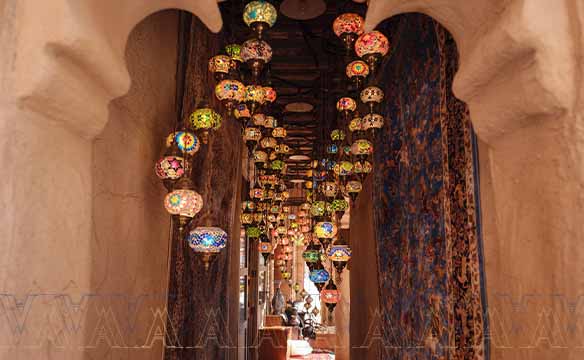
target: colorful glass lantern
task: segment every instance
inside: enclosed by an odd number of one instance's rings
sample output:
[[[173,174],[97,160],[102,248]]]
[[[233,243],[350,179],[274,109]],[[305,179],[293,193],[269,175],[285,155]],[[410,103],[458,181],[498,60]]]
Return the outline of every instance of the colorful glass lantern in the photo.
[[[361,88],[362,85],[365,79],[369,74],[369,66],[364,61],[360,60],[356,60],[349,63],[346,67],[346,74],[348,78],[352,80],[357,88]]]
[[[319,268],[315,267],[315,269],[310,272],[309,278],[315,285],[319,291],[320,292],[324,286],[324,285],[330,278],[330,274],[323,268]]]
[[[221,81],[216,85],[215,90],[215,94],[218,100],[220,100],[230,112],[237,104],[243,100],[245,93],[245,86],[240,82],[236,80],[225,79]]]
[[[288,145],[284,144],[278,144],[275,149],[277,154],[285,154],[289,153],[290,149],[290,148]]]
[[[277,127],[272,130],[272,136],[275,138],[284,138],[287,136],[287,132],[285,128],[281,127]]]
[[[348,128],[350,132],[358,132],[363,130],[363,123],[362,118],[358,117],[354,118],[349,122]]]
[[[316,201],[314,202],[313,202],[311,207],[310,210],[312,216],[315,217],[321,217],[325,215],[326,211],[326,203],[323,201]]]
[[[270,62],[272,55],[272,49],[270,45],[266,42],[260,39],[251,39],[244,42],[241,53],[242,58],[250,67],[252,71],[252,75],[257,79],[263,68],[266,63]]]
[[[232,43],[234,44],[229,44],[225,46],[225,50],[226,54],[230,57],[231,61],[231,65],[232,69],[236,70],[239,68],[239,64],[244,61],[243,60],[241,56],[241,52],[242,46],[239,44]]]
[[[354,167],[352,163],[347,161],[341,161],[335,165],[334,170],[333,170],[336,175],[343,176],[348,176],[352,174],[353,172],[353,167]]]
[[[253,201],[247,200],[244,201],[243,200],[241,205],[244,212],[247,211],[255,211],[256,207],[256,205]]]
[[[326,149],[327,154],[337,154],[338,152],[338,145],[334,144],[329,144],[326,148]]]
[[[337,102],[336,107],[338,111],[347,114],[356,110],[356,105],[357,107],[356,101],[349,97],[341,97]]]
[[[266,117],[265,114],[259,113],[257,113],[253,115],[252,120],[254,126],[262,126],[263,128],[265,121]]]
[[[278,121],[272,116],[266,116],[264,120],[263,125],[266,129],[274,129],[277,125]]]
[[[213,73],[217,81],[221,81],[226,77],[229,72],[231,64],[231,58],[226,55],[216,55],[209,60],[208,67],[209,71]]]
[[[243,125],[246,125],[249,120],[251,117],[251,113],[245,104],[238,104],[233,111],[235,118],[241,121]]]
[[[262,136],[261,130],[259,128],[253,127],[246,127],[244,130],[243,136],[243,140],[244,140],[250,152],[253,151],[253,150]]]
[[[172,133],[168,135],[166,145],[170,148],[174,143],[179,150],[189,155],[195,154],[200,148],[200,142],[196,135],[188,131],[178,131]]]
[[[320,259],[320,251],[313,246],[309,245],[302,255],[304,260],[311,271],[314,266]]]
[[[248,238],[252,239],[259,238],[261,234],[261,230],[257,227],[253,226],[252,227],[248,227],[246,230],[246,234]]]
[[[371,71],[374,72],[378,63],[381,59],[381,57],[387,54],[389,50],[389,41],[385,35],[378,31],[371,31],[363,34],[355,41],[355,48],[356,54],[368,63]]]
[[[373,167],[373,166],[369,161],[363,160],[361,161],[356,161],[354,164],[354,171],[355,173],[360,175],[364,174],[368,174],[372,171]]]
[[[342,212],[346,211],[349,207],[349,205],[345,199],[334,199],[330,204],[330,210],[333,212]]]
[[[250,198],[260,200],[264,198],[265,194],[265,190],[259,187],[255,187],[250,190]]]
[[[340,129],[336,129],[332,131],[330,135],[331,136],[331,140],[337,143],[339,143],[343,141],[346,137],[346,135],[344,131]]]
[[[337,195],[339,188],[338,190],[338,185],[334,182],[327,181],[320,184],[319,187],[321,193],[325,195],[325,197],[329,198],[333,198]]]
[[[244,100],[247,106],[250,110],[253,115],[258,107],[265,102],[265,96],[264,87],[257,85],[249,85],[245,87]]]
[[[205,270],[208,270],[211,256],[221,251],[226,245],[228,238],[227,233],[223,230],[217,227],[197,227],[189,232],[187,239],[190,247],[196,252],[202,254],[205,266]]]
[[[184,159],[185,158],[173,155],[168,155],[170,156],[165,156],[156,162],[155,168],[155,172],[158,177],[162,180],[176,180],[182,177],[185,172]]]
[[[277,98],[277,92],[271,87],[264,87],[265,97],[265,101],[269,103],[273,103]]]
[[[314,232],[318,239],[331,239],[336,235],[338,230],[337,225],[331,222],[325,221],[323,222],[319,222],[315,224],[314,228]]]
[[[263,174],[265,175],[261,175],[258,177],[258,181],[262,187],[266,188],[268,187],[272,187],[277,184],[279,180],[277,176],[275,175]]]
[[[347,245],[341,244],[342,245],[334,244],[329,248],[328,254],[327,254],[330,260],[334,262],[342,262],[346,263],[350,260],[352,256],[352,251]]]
[[[191,114],[189,119],[191,127],[195,130],[202,132],[202,139],[203,143],[207,143],[208,138],[208,130],[215,130],[220,128],[222,121],[222,117],[216,112],[213,109],[205,107],[196,110]]]
[[[377,130],[382,128],[384,124],[384,117],[378,114],[369,114],[363,117],[363,129],[366,130]]]
[[[268,154],[266,152],[259,150],[257,150],[253,152],[254,163],[259,164],[267,162],[268,158]]]
[[[260,223],[263,219],[264,217],[262,213],[261,212],[259,213],[254,213],[253,215],[253,219],[254,223]]]
[[[182,178],[176,185],[176,189],[166,195],[164,202],[164,206],[168,213],[177,217],[178,217],[179,231],[182,232],[184,228],[197,213],[199,213],[203,206],[203,199],[200,194],[193,190],[193,185],[191,180],[187,178]]]
[[[253,213],[247,212],[243,212],[242,214],[241,212],[240,219],[241,223],[245,225],[249,225],[253,223],[254,221]]]
[[[352,48],[354,43],[358,36],[364,32],[364,19],[360,15],[353,13],[346,13],[342,14],[335,19],[333,23],[333,30],[336,35],[341,38],[348,53]]]
[[[383,90],[376,86],[369,86],[362,90],[360,94],[360,97],[363,103],[370,105],[372,103],[374,104],[383,102],[384,94]]]
[[[332,314],[337,304],[341,299],[341,293],[335,284],[332,279],[331,279],[326,286],[321,292],[321,298],[324,303],[329,311],[329,321],[332,320]]]
[[[260,237],[260,241],[258,245],[258,249],[259,251],[262,255],[264,259],[264,265],[266,265],[268,259],[273,250],[273,246],[266,235],[262,234]]]
[[[274,25],[277,19],[277,11],[275,7],[267,1],[260,0],[258,1],[252,1],[245,6],[243,14],[243,19],[247,26],[249,26],[261,40],[264,31]]]
[[[356,180],[352,180],[348,181],[345,187],[346,190],[349,195],[354,202],[362,189],[362,184],[360,181]]]
[[[263,149],[274,149],[278,144],[276,139],[272,137],[265,137],[260,140],[260,144]]]
[[[285,164],[284,161],[279,160],[275,160],[271,162],[270,166],[272,170],[277,171],[281,171],[285,168]]]
[[[291,278],[292,274],[290,272],[286,271],[284,271],[283,273],[282,271],[281,277],[282,275],[282,279],[287,280],[289,280]]]
[[[360,159],[364,159],[373,153],[373,144],[369,141],[365,139],[358,139],[352,144],[351,149],[352,154],[353,154],[360,158]]]

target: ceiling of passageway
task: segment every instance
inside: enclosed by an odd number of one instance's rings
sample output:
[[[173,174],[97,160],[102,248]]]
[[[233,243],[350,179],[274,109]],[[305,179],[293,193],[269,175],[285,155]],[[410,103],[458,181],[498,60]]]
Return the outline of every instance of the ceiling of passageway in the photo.
[[[326,9],[324,13],[316,18],[302,21],[287,17],[282,11],[282,4],[287,1],[271,1],[279,10],[277,23],[265,35],[273,50],[273,57],[264,74],[266,84],[270,84],[278,91],[278,98],[273,110],[274,115],[284,124],[288,131],[287,142],[296,154],[313,155],[317,146],[333,127],[336,118],[335,103],[338,98],[346,95],[349,82],[344,74],[345,60],[345,51],[341,42],[332,31],[332,23],[339,14],[346,12],[355,12],[365,16],[366,5],[356,3],[350,0],[346,1],[325,0]],[[223,34],[225,41],[241,43],[252,36],[251,30],[241,21],[243,10],[247,1],[233,0],[220,3],[224,24]],[[309,165],[308,161],[290,161],[288,171],[290,177],[305,170]],[[313,106],[310,112],[295,112],[285,106],[291,103],[307,103]],[[292,6],[307,0],[295,0]]]

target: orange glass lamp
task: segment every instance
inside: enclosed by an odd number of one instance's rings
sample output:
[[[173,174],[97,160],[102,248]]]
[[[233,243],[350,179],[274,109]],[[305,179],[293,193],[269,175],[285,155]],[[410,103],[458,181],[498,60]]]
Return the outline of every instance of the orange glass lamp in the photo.
[[[360,57],[368,64],[371,72],[375,72],[376,69],[382,57],[388,53],[390,44],[386,36],[377,30],[362,34],[355,42],[355,53]]]
[[[350,52],[356,40],[359,35],[363,34],[364,30],[364,19],[360,15],[353,13],[346,13],[339,16],[334,20],[333,25],[333,30],[336,35],[342,40],[348,53]]]

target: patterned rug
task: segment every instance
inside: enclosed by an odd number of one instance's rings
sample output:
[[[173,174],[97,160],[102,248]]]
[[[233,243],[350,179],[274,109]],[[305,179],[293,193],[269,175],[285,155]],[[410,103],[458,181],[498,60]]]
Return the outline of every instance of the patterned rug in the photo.
[[[458,66],[456,45],[446,30],[430,18],[420,14],[408,14],[396,17],[382,25],[382,31],[390,37],[392,52],[384,68],[386,100],[386,125],[377,138],[376,167],[374,182],[375,222],[379,259],[380,302],[384,326],[382,359],[487,359],[488,355],[484,336],[487,323],[483,315],[486,311],[482,274],[481,245],[478,210],[478,184],[476,150],[473,131],[466,105],[454,97],[451,90],[453,78]]]

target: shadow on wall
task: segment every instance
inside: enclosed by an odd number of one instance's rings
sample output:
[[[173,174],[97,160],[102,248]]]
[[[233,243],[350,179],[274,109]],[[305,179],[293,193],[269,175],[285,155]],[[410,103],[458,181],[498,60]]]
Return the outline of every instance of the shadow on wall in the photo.
[[[162,204],[166,191],[152,169],[159,156],[165,136],[170,131],[175,118],[175,99],[178,11],[164,11],[149,16],[134,28],[127,43],[126,62],[133,84],[126,95],[111,102],[109,108],[109,120],[104,130],[95,140],[93,148],[93,203],[94,235],[91,249],[93,262],[92,266],[91,287],[94,293],[83,301],[86,312],[85,344],[88,348],[86,358],[93,359],[123,354],[126,359],[160,359],[162,355],[162,338],[154,331],[164,329],[165,321],[164,311],[167,294],[169,238],[169,218]]]

